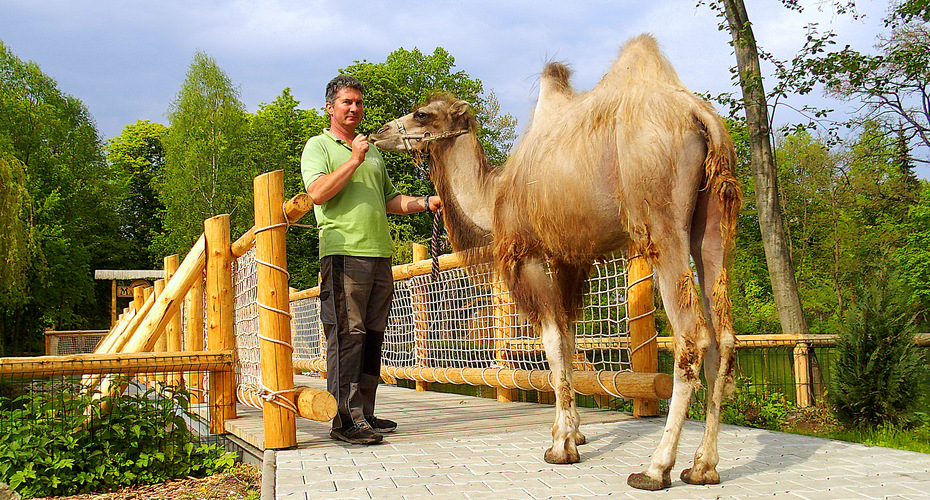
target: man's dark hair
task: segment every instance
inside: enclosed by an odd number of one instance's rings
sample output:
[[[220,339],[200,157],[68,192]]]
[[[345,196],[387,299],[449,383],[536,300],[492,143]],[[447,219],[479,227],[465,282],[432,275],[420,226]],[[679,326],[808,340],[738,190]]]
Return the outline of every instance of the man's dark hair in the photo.
[[[341,74],[334,78],[327,84],[325,96],[326,103],[332,104],[340,90],[344,88],[350,88],[358,90],[364,98],[365,91],[365,87],[358,79],[353,76]]]

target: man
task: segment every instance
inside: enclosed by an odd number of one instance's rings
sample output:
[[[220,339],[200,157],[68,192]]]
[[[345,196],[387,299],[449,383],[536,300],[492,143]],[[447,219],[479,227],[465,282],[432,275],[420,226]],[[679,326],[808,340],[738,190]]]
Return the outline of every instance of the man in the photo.
[[[381,349],[393,290],[391,266],[392,243],[387,224],[387,213],[408,214],[440,209],[441,202],[438,196],[413,197],[400,194],[392,184],[379,151],[368,143],[366,136],[355,133],[364,113],[364,85],[354,77],[341,74],[329,82],[326,88],[326,110],[330,118],[330,127],[306,143],[301,159],[301,168],[304,184],[315,205],[314,210],[319,229],[321,268],[320,298],[322,323],[327,340],[327,387],[337,400],[338,408],[331,433],[332,438],[356,444],[373,444],[381,441],[384,433],[392,432],[396,427],[395,422],[374,417],[375,394],[380,378]]]

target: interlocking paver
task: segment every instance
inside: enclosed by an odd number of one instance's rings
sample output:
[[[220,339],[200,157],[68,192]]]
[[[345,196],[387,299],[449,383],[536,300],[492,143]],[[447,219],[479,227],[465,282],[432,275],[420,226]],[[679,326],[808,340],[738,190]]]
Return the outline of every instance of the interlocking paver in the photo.
[[[291,500],[351,498],[401,499],[406,498],[476,499],[619,498],[660,500],[702,498],[752,499],[765,496],[819,500],[858,498],[923,498],[930,489],[930,455],[732,426],[722,426],[720,438],[720,485],[696,486],[684,484],[677,475],[690,464],[703,432],[702,422],[686,422],[673,475],[673,488],[645,494],[626,485],[627,475],[644,470],[665,424],[660,418],[582,425],[589,442],[579,447],[582,461],[571,465],[551,465],[541,459],[551,439],[547,429],[510,431],[500,435],[491,434],[493,429],[474,435],[436,435],[372,447],[335,445],[277,452],[277,498]]]

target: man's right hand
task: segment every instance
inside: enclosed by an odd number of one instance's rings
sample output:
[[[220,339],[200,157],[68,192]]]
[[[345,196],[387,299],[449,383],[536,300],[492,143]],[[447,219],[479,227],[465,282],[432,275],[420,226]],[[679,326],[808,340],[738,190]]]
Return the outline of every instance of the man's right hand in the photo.
[[[359,133],[352,141],[351,145],[352,151],[352,156],[360,163],[364,161],[366,154],[370,147],[367,136]]]

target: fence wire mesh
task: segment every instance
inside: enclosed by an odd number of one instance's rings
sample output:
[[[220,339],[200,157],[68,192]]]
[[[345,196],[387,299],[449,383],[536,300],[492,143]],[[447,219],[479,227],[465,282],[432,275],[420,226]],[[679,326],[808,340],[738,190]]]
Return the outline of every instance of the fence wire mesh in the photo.
[[[255,248],[253,247],[235,261],[233,268],[233,283],[234,289],[236,345],[237,357],[236,371],[238,380],[237,385],[238,390],[261,394],[262,387],[259,327],[257,264],[255,258]]]
[[[382,352],[382,365],[395,367],[468,368],[503,368],[533,370],[547,370],[548,366],[538,334],[518,313],[502,283],[488,265],[442,270],[437,281],[428,274],[395,281],[393,300]],[[575,368],[581,370],[603,370],[622,371],[631,370],[626,309],[627,293],[625,259],[618,257],[595,264],[584,299],[584,307],[576,327]],[[321,332],[318,297],[295,300],[291,304],[294,355],[296,359],[325,360],[325,340]]]

